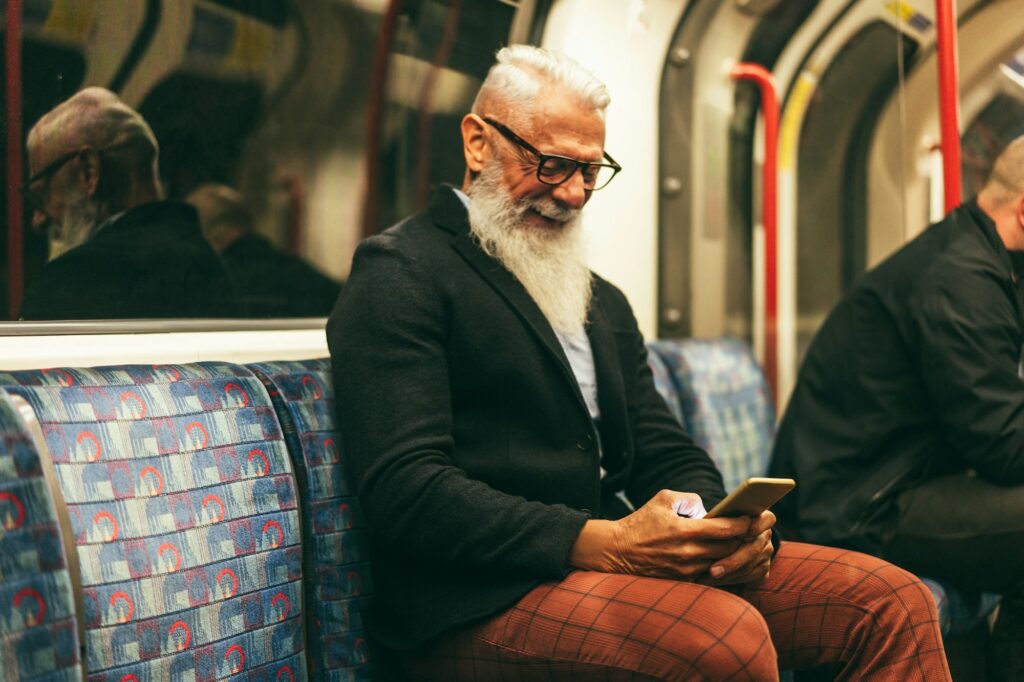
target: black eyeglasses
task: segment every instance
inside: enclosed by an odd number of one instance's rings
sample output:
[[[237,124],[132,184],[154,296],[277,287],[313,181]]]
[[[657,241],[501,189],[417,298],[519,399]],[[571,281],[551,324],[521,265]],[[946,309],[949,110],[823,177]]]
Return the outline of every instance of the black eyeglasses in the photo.
[[[540,182],[556,186],[568,181],[577,170],[581,171],[585,191],[596,191],[606,187],[622,168],[606,151],[602,155],[609,163],[596,163],[577,160],[562,156],[542,153],[502,124],[485,117],[482,120],[497,130],[502,136],[523,149],[538,157],[536,176]]]
[[[23,196],[31,211],[42,211],[45,198],[41,193],[33,190],[32,186],[41,180],[47,179],[58,171],[71,160],[78,156],[82,150],[75,150],[77,151],[67,153],[59,157],[42,169],[33,175],[22,185],[21,190]]]

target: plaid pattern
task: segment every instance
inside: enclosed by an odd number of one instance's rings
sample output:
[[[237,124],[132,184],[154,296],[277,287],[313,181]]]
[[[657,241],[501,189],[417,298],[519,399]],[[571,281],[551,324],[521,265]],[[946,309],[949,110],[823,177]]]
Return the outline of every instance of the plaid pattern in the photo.
[[[686,582],[581,571],[570,574],[564,581],[539,585],[512,608],[483,623],[441,639],[438,643],[406,658],[407,667],[415,680],[496,680],[517,681],[563,679],[604,681],[651,680],[777,680],[779,667],[808,668],[831,663],[840,671],[837,680],[950,680],[934,605],[924,585],[910,574],[876,558],[844,550],[786,542],[775,557],[770,578],[758,588],[733,592]]]
[[[68,507],[82,575],[89,681],[145,682],[237,678],[276,680],[304,678],[300,527],[291,467],[273,405],[259,380],[245,368],[222,362],[169,366],[133,366],[87,369],[54,369],[0,374],[0,382],[30,402],[40,421]]]
[[[75,609],[65,552],[50,491],[44,478],[38,453],[8,395],[0,389],[0,663],[0,677],[11,682],[46,679],[59,680],[80,680],[82,674],[78,659],[79,644],[75,618]]]
[[[250,366],[263,381],[277,409],[296,473],[303,511],[302,520],[305,542],[303,556],[307,590],[306,614],[311,678],[333,682],[362,682],[371,678],[361,611],[371,591],[366,534],[356,493],[356,485],[349,472],[341,448],[342,440],[336,429],[329,359],[296,362],[257,363]]]
[[[722,474],[726,491],[734,489],[754,472],[762,472],[766,469],[774,431],[775,415],[765,377],[747,345],[736,339],[702,340],[685,339],[672,341],[656,341],[649,344],[649,350],[660,357],[671,372],[683,415],[683,423],[691,437],[707,451]]]

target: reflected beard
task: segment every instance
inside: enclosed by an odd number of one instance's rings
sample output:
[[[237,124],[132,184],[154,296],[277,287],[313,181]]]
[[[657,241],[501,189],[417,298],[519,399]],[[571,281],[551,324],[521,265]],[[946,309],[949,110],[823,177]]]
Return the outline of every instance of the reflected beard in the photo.
[[[581,210],[561,207],[550,197],[514,202],[502,184],[500,166],[491,163],[483,169],[470,188],[469,220],[471,231],[485,253],[496,259],[519,280],[555,330],[562,333],[579,334],[583,332],[591,297],[592,275],[585,261],[585,242],[582,231]],[[549,229],[532,227],[525,219],[527,212],[531,210],[565,223],[559,228]]]
[[[56,221],[50,221],[47,231],[50,244],[50,260],[84,243],[92,234],[96,226],[98,212],[96,207],[84,192],[79,196],[70,198],[66,201],[59,225]]]

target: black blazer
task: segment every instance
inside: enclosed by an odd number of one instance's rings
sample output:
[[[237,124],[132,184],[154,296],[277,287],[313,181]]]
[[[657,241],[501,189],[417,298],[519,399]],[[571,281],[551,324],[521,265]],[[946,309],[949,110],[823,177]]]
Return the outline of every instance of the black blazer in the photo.
[[[465,207],[449,187],[436,193],[429,209],[362,243],[356,253],[351,275],[327,325],[338,412],[346,450],[360,484],[360,496],[370,530],[375,595],[367,617],[371,632],[392,648],[409,649],[451,629],[508,608],[540,582],[562,579],[571,569],[567,560],[579,531],[589,517],[615,516],[613,494],[623,488],[638,506],[663,488],[697,492],[709,507],[724,496],[721,477],[707,455],[683,432],[654,387],[643,340],[623,293],[597,277],[587,331],[593,349],[601,414],[600,433],[595,429],[571,369],[554,332],[527,292],[505,268],[482,252],[470,234]],[[600,480],[599,437],[607,476]]]
[[[85,242],[46,264],[27,289],[21,312],[24,320],[228,317],[238,317],[238,305],[234,286],[221,261],[202,235],[195,208],[181,202],[161,201],[137,206],[110,220]]]

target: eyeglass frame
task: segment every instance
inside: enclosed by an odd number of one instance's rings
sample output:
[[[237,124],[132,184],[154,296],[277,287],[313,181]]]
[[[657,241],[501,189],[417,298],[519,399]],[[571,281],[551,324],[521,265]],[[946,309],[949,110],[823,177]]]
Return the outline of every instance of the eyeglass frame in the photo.
[[[28,178],[28,179],[20,188],[23,197],[33,211],[42,211],[45,199],[36,199],[31,186],[43,179],[47,180],[69,162],[80,155],[87,147],[83,147],[75,151],[69,152],[60,156],[42,169]]]
[[[623,168],[606,150],[602,152],[603,156],[609,163],[586,162],[560,155],[542,153],[532,145],[519,136],[506,126],[488,117],[480,117],[483,121],[495,129],[506,139],[538,157],[536,176],[541,183],[551,186],[559,186],[570,180],[580,170],[582,175],[589,167],[604,167],[612,169],[612,174],[606,182],[599,187],[588,188],[584,187],[585,191],[592,192],[605,188]],[[574,164],[573,170],[558,182],[551,182],[541,177],[541,170],[549,158]]]

